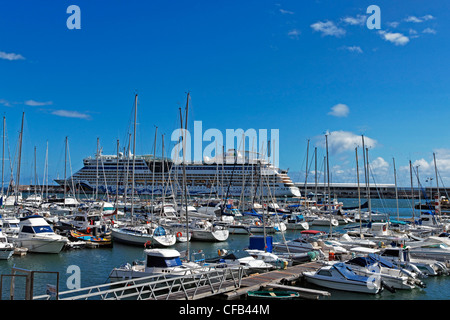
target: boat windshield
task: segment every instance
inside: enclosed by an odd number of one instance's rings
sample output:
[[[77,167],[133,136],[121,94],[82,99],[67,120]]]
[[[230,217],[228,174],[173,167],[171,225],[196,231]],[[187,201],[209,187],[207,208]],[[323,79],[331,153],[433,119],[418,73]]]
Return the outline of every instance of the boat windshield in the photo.
[[[362,282],[366,282],[367,278],[368,277],[361,276],[354,273],[349,267],[342,263],[338,263],[333,265],[334,268],[339,271],[339,273],[347,279],[350,280],[358,281]]]
[[[148,256],[147,259],[147,267],[158,267],[162,268],[179,266],[182,265],[181,260],[179,257],[166,257]]]
[[[35,233],[53,233],[53,231],[50,226],[45,226],[46,225],[42,226],[34,226],[32,227]]]

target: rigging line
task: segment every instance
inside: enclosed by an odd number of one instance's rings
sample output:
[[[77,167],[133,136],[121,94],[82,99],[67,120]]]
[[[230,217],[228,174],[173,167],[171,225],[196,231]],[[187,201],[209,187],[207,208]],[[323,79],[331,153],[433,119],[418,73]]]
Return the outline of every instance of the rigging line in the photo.
[[[371,175],[377,191],[378,196],[382,204],[383,209],[389,212],[389,213],[393,213],[388,209],[387,210],[387,206],[381,194],[374,176],[373,171],[370,166],[370,163],[368,166],[369,175]]]

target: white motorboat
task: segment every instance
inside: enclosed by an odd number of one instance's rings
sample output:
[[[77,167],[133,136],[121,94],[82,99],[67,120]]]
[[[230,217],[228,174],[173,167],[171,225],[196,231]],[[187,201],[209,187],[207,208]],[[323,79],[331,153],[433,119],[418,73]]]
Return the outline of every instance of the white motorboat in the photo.
[[[127,244],[132,245],[140,246],[163,247],[173,246],[176,242],[176,235],[171,232],[167,229],[160,225],[158,225],[151,223],[147,224],[118,228],[111,228],[111,235],[114,241],[116,241]]]
[[[18,236],[20,229],[19,225],[20,221],[18,218],[14,217],[5,217],[2,219],[3,225],[2,230],[5,235],[7,236],[9,241],[10,241]]]
[[[381,257],[393,263],[394,264],[417,273],[426,275],[431,276],[435,276],[443,274],[448,274],[449,270],[447,266],[442,262],[436,260],[428,259],[412,258],[410,252],[409,247],[390,247],[383,250],[380,254]]]
[[[11,257],[14,252],[14,245],[11,243],[9,243],[7,237],[3,232],[1,228],[1,219],[0,221],[0,260],[7,260]]]
[[[376,242],[369,239],[365,239],[360,237],[351,237],[349,234],[345,233],[338,237],[337,238],[337,239],[342,245],[343,246],[348,249],[357,246],[372,248],[376,248],[379,246]]]
[[[292,260],[279,256],[271,252],[265,250],[253,249],[245,249],[246,252],[255,259],[264,261],[266,263],[278,268],[284,268],[288,266],[292,265]]]
[[[276,269],[276,267],[274,264],[268,263],[262,259],[258,259],[254,257],[248,252],[246,250],[233,252],[229,253],[225,250],[218,250],[219,256],[214,258],[205,259],[205,263],[222,264],[227,267],[243,267],[245,271],[249,274],[257,272],[265,272]]]
[[[406,243],[410,248],[411,257],[418,258],[432,259],[445,262],[450,261],[450,239],[446,238],[432,236],[420,241],[413,241]]]
[[[193,262],[182,262],[178,251],[173,249],[144,249],[145,256],[145,260],[137,262],[127,263],[119,267],[112,270],[109,275],[109,279],[113,282],[118,281],[153,276],[161,275],[165,277],[172,277],[190,275],[194,275],[202,270],[202,266]]]
[[[22,247],[27,248],[29,252],[44,253],[59,253],[68,241],[68,238],[55,233],[51,227],[42,216],[36,215],[32,215],[20,219],[19,225],[20,229],[18,236],[12,240],[17,247]]]
[[[305,253],[313,251],[318,251],[323,255],[322,248],[318,243],[317,239],[314,239],[310,237],[301,237],[294,239],[283,242],[278,242],[273,245],[273,251],[283,253]],[[315,230],[309,230],[311,232]]]
[[[370,259],[370,256],[359,256],[349,260],[345,262],[356,274],[368,277],[375,276],[380,277],[381,281],[389,287],[395,289],[406,290],[410,290],[416,288],[416,279],[408,275],[400,269],[396,268],[392,268],[386,267],[382,265],[377,261]]]
[[[65,197],[62,202],[57,202],[53,203],[48,207],[49,211],[52,216],[62,216],[67,215],[72,213],[72,211],[76,210],[80,204],[76,198],[72,197]]]
[[[283,222],[286,226],[287,231],[288,230],[308,230],[309,228],[309,223],[304,219],[303,215],[299,214],[289,214],[284,218]]]
[[[192,240],[203,241],[210,241],[214,242],[219,241],[226,241],[229,236],[229,230],[222,225],[216,224],[216,225],[207,220],[194,219],[190,224],[189,228],[192,233]]]
[[[339,223],[337,219],[333,217],[327,216],[318,216],[310,222],[311,225],[316,226],[330,226],[330,224],[335,227],[339,225]]]
[[[316,285],[332,289],[355,292],[371,294],[376,294],[383,290],[380,278],[373,276],[369,277],[358,275],[349,267],[343,263],[339,262],[331,265],[327,265],[322,267],[316,271],[306,272],[302,273],[307,281]]]
[[[64,227],[71,227],[81,231],[82,230],[86,230],[89,228],[99,228],[103,224],[101,212],[91,212],[87,210],[83,210],[80,208],[74,211],[73,215],[67,215],[59,219],[59,223]]]

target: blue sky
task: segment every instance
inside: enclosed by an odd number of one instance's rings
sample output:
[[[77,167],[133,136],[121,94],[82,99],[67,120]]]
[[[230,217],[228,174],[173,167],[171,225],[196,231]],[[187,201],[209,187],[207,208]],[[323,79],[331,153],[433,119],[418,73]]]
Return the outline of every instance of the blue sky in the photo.
[[[393,182],[392,157],[396,162],[399,184],[409,185],[409,160],[419,167],[422,184],[429,177],[434,177],[433,156],[435,151],[443,182],[450,185],[450,154],[448,124],[450,114],[449,87],[450,5],[443,1],[264,1],[92,1],[1,1],[0,6],[0,107],[7,124],[7,159],[14,159],[22,111],[25,115],[21,184],[29,184],[33,172],[34,146],[37,150],[39,180],[43,178],[46,142],[49,146],[49,179],[63,176],[64,158],[64,138],[68,137],[72,172],[81,169],[83,157],[95,154],[98,137],[104,153],[115,154],[117,138],[123,147],[131,130],[134,94],[139,93],[137,153],[152,154],[155,125],[159,132],[158,153],[161,153],[161,134],[165,134],[166,149],[171,149],[170,134],[179,126],[178,107],[184,108],[187,90],[191,93],[190,120],[202,121],[204,129],[279,129],[279,166],[290,171],[292,178],[302,180],[308,139],[310,143],[310,156],[317,145],[320,167],[323,163],[325,132],[329,133],[330,159],[333,181],[355,182],[355,149],[363,134],[370,148],[369,155],[372,170],[377,182]],[[70,15],[66,11],[69,5],[78,5],[81,10],[81,30],[68,30],[66,22]],[[375,4],[381,9],[381,30],[368,29],[366,8]],[[6,165],[8,178],[10,164],[7,160]]]

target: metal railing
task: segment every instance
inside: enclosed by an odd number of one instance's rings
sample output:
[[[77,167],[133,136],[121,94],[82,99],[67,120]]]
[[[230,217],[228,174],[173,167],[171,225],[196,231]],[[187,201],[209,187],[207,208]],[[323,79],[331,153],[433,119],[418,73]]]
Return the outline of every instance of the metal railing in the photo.
[[[228,267],[219,264],[213,265],[203,266],[187,272],[183,275],[177,276],[166,274],[155,275],[125,280],[94,286],[66,291],[58,293],[58,300],[194,300],[234,290],[240,288],[242,278],[245,276],[245,269],[241,266]],[[48,300],[52,298],[49,294],[33,297],[33,300]]]

